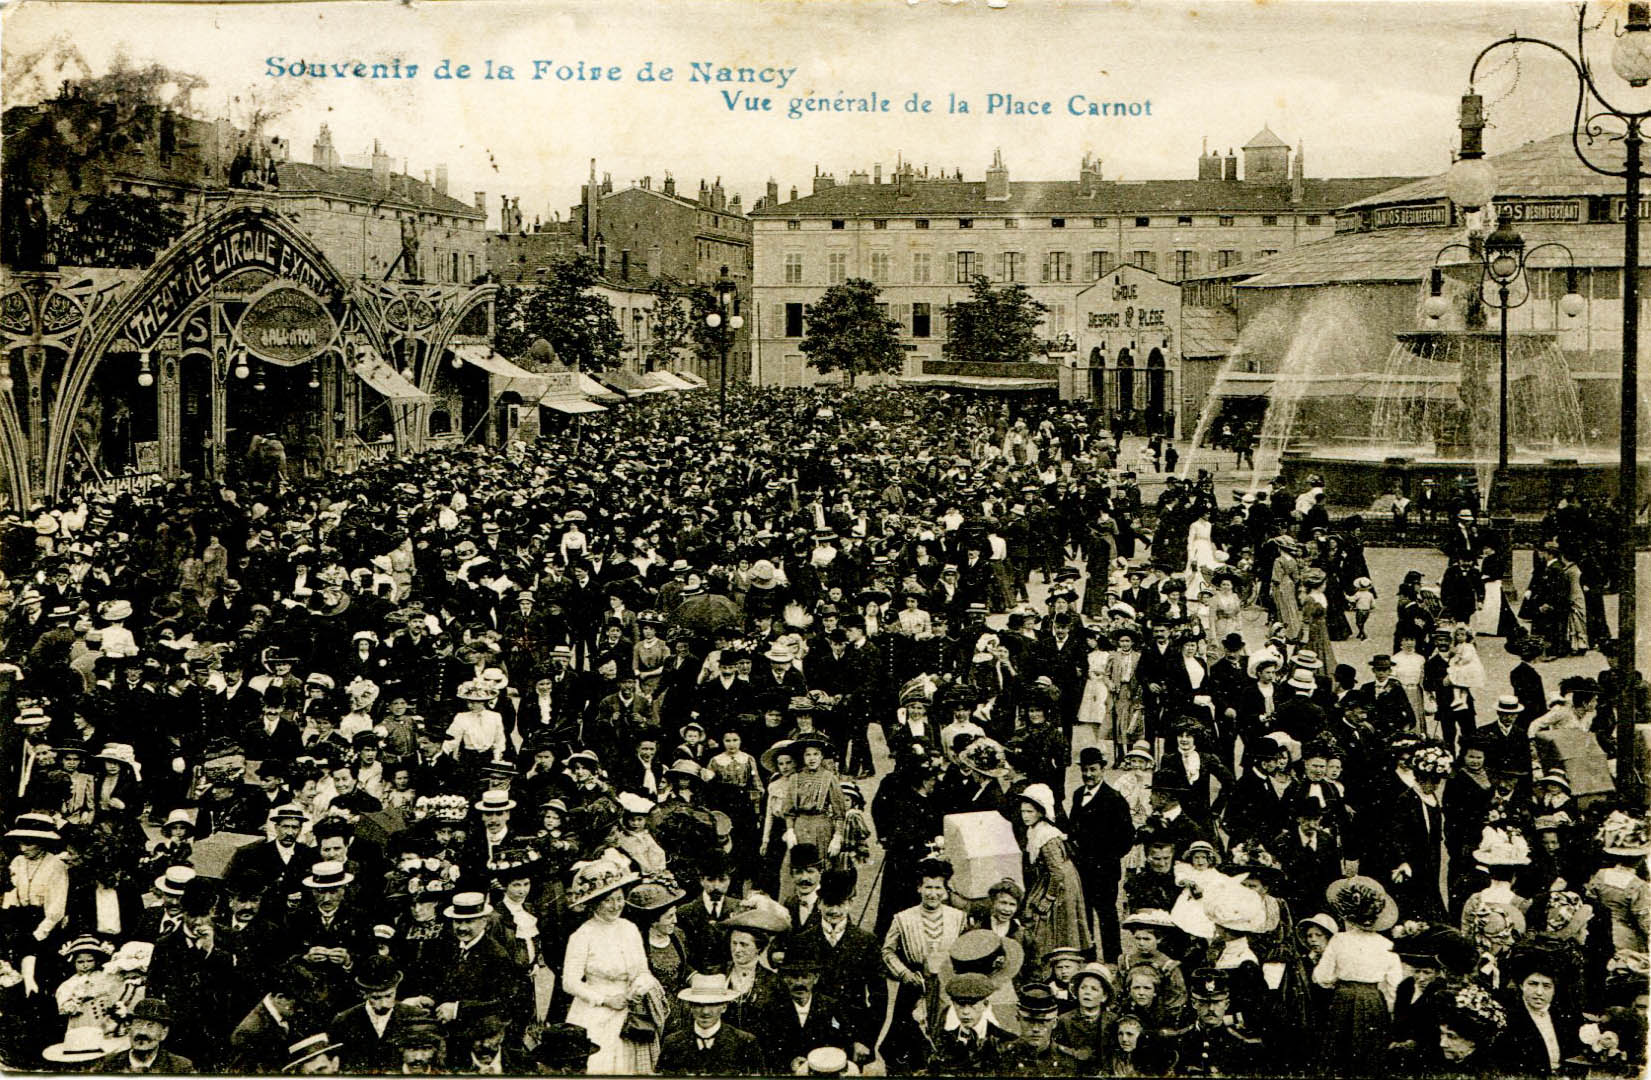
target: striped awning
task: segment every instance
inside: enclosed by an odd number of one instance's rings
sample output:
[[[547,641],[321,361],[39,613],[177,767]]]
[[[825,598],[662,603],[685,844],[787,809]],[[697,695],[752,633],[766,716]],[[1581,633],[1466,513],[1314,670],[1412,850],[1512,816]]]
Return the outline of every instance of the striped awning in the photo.
[[[354,371],[362,380],[387,399],[400,403],[426,402],[430,396],[413,384],[375,352],[369,351],[355,366]]]

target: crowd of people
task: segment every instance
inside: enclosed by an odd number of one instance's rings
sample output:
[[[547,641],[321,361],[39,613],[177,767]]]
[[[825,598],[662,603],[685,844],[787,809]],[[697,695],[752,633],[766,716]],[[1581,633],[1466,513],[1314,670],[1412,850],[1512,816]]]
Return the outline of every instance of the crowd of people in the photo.
[[[334,474],[215,486],[177,480],[137,494],[78,494],[0,517],[0,772],[10,853],[0,891],[0,1060],[11,1070],[179,1073],[393,1073],[679,1075],[1545,1075],[1591,1069],[1632,1076],[1645,1066],[1650,846],[1639,793],[1613,789],[1617,707],[1646,681],[1613,669],[1544,686],[1543,663],[1590,646],[1586,596],[1577,638],[1568,590],[1581,533],[1549,528],[1526,612],[1485,589],[1486,552],[1468,507],[1437,533],[1447,572],[1374,581],[1357,518],[1332,521],[1322,484],[1218,493],[1210,476],[1169,477],[1149,500],[1103,424],[1073,406],[1000,407],[885,388],[733,392],[726,428],[694,397],[639,402],[526,445],[450,448]],[[1393,643],[1360,669],[1349,660],[1380,607],[1395,612]],[[1479,650],[1491,642],[1521,657],[1506,686],[1490,685]]]

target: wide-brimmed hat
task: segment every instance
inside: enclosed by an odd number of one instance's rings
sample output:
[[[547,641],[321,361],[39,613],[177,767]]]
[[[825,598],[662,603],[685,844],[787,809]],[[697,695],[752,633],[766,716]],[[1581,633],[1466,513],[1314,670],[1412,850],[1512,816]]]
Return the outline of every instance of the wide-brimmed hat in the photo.
[[[449,904],[442,912],[443,917],[455,921],[463,921],[483,918],[493,913],[493,909],[482,892],[464,892],[454,894]]]
[[[722,1004],[733,1002],[740,994],[732,988],[726,975],[716,974],[696,974],[691,975],[687,984],[676,994],[679,1000],[689,1005],[700,1004]]]
[[[771,774],[777,772],[777,758],[782,753],[788,753],[795,760],[800,758],[801,754],[800,749],[796,748],[792,740],[782,739],[763,752],[759,760],[764,772]]]
[[[1041,783],[1036,783],[1030,785],[1019,794],[1019,800],[1031,803],[1039,809],[1046,821],[1054,822],[1056,818],[1056,802],[1052,791],[1048,785]]]
[[[1169,912],[1160,908],[1146,908],[1134,911],[1123,920],[1121,927],[1126,930],[1139,929],[1147,929],[1157,931],[1178,929]]]
[[[630,791],[618,793],[617,800],[621,809],[628,814],[644,815],[649,814],[656,808],[656,804],[646,797]]]
[[[52,717],[46,713],[43,707],[36,705],[29,705],[21,708],[13,719],[14,726],[26,728],[36,728],[48,726],[52,721]]]
[[[499,695],[499,691],[493,689],[477,680],[471,680],[462,684],[458,689],[456,696],[462,700],[469,701],[488,701]]]
[[[107,622],[120,622],[132,616],[133,608],[129,601],[122,599],[115,599],[102,602],[97,609],[98,617]]]
[[[687,896],[686,892],[664,881],[645,880],[630,890],[626,897],[627,906],[641,912],[659,913],[683,901]]]
[[[89,953],[101,956],[106,958],[114,953],[114,945],[94,935],[87,934],[79,936],[62,946],[59,951],[60,956],[65,959],[69,959],[78,954]]]
[[[82,1063],[89,1062],[128,1047],[130,1042],[125,1038],[106,1039],[100,1026],[73,1026],[66,1030],[62,1041],[47,1047],[42,1053],[45,1060],[60,1063]]]
[[[1372,932],[1379,932],[1389,929],[1396,923],[1398,916],[1397,904],[1377,880],[1363,875],[1341,878],[1329,886],[1326,896],[1330,907],[1344,922]]]
[[[482,793],[480,798],[472,804],[474,810],[481,812],[507,812],[516,808],[518,804],[510,798],[508,792],[496,789],[490,789]]]
[[[1623,856],[1644,856],[1651,847],[1651,835],[1644,820],[1632,817],[1619,810],[1611,812],[1599,828],[1597,837],[1605,853]]]
[[[62,838],[50,816],[37,813],[26,813],[16,817],[12,828],[6,832],[5,838],[10,839],[30,840],[46,842],[61,842]]]
[[[1154,763],[1152,748],[1150,743],[1145,740],[1137,740],[1131,744],[1120,761],[1133,759],[1143,761],[1149,765]]]
[[[566,767],[571,769],[575,763],[582,763],[594,772],[600,770],[601,764],[598,755],[592,751],[587,749],[576,751],[568,756],[565,763]]]
[[[288,1050],[288,1061],[283,1067],[282,1072],[294,1072],[304,1063],[312,1059],[339,1049],[344,1044],[334,1040],[324,1031],[298,1040],[290,1044]]]
[[[1506,829],[1494,826],[1485,826],[1479,844],[1470,857],[1481,866],[1524,866],[1530,863],[1529,845],[1524,835],[1515,829]]]
[[[702,782],[708,779],[708,771],[689,758],[678,758],[666,771],[666,776],[683,776]]]
[[[566,893],[566,902],[569,907],[577,908],[585,906],[617,890],[638,882],[639,876],[634,870],[607,859],[598,859],[576,866],[573,880]]]
[[[1332,936],[1340,932],[1340,925],[1332,916],[1326,913],[1317,913],[1311,916],[1297,920],[1297,928],[1309,925],[1316,926]]]
[[[355,881],[354,875],[348,872],[343,861],[327,860],[314,863],[309,874],[302,882],[305,888],[318,889],[326,889],[341,888]]]
[[[589,1056],[601,1048],[589,1039],[586,1029],[578,1025],[563,1023],[545,1025],[540,1034],[538,1044],[534,1051],[534,1058],[543,1064],[566,1071],[566,1066],[573,1064],[584,1065]]]
[[[1012,938],[1007,938],[988,929],[981,928],[964,932],[954,941],[941,961],[939,975],[942,986],[947,984],[954,975],[974,974],[986,977],[994,988],[1012,983],[1025,965],[1025,950],[1020,942]]]

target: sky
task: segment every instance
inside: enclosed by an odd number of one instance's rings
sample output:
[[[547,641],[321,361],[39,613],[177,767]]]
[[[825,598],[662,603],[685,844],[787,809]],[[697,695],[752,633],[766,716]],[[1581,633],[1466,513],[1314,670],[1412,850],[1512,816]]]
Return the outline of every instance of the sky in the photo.
[[[54,3],[24,0],[3,14],[4,104],[34,101],[83,65],[101,75],[121,56],[203,77],[191,111],[243,122],[258,109],[304,161],[323,121],[344,157],[370,152],[374,139],[415,177],[446,163],[452,192],[465,199],[485,189],[495,225],[500,194],[518,195],[526,218],[568,212],[593,157],[617,188],[670,171],[688,195],[715,176],[750,207],[770,178],[808,194],[816,168],[838,177],[902,159],[978,181],[999,148],[1013,180],[1076,179],[1084,155],[1099,156],[1106,180],[1193,178],[1201,146],[1238,149],[1265,124],[1291,145],[1302,144],[1308,176],[1424,176],[1447,168],[1456,139],[1456,111],[1476,53],[1510,31],[1576,44],[1576,8],[1560,3],[1401,2],[1378,4],[1270,0],[1118,3],[1015,0],[993,10],[982,0],[428,0],[412,3]],[[1492,122],[1485,139],[1491,154],[1567,129],[1575,102],[1575,78],[1560,57],[1527,46],[1491,54],[1478,81]],[[412,79],[310,78],[271,73],[298,65],[395,61],[420,67]],[[1603,74],[1630,106],[1651,107],[1651,89],[1631,92],[1609,73],[1607,34],[1625,4],[1617,2],[1590,41]],[[769,85],[690,82],[696,64],[776,72]],[[792,100],[859,100],[887,98],[889,112],[788,112]],[[1134,104],[1137,116],[1071,116],[1073,95],[1085,102]],[[992,93],[1050,113],[987,113]],[[472,66],[469,79],[432,78],[443,58]],[[648,61],[673,70],[671,82],[637,80]],[[582,63],[603,78],[561,80],[556,71]],[[514,81],[482,78],[489,60],[513,67]],[[968,115],[947,111],[953,95],[970,106]],[[535,60],[547,62],[548,77],[532,79]],[[747,111],[753,96],[770,111]]]

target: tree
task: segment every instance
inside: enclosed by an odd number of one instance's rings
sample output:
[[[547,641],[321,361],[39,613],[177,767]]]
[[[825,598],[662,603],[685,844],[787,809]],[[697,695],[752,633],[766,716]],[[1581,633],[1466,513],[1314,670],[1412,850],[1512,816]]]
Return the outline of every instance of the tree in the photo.
[[[799,346],[809,365],[821,373],[844,372],[846,384],[852,387],[857,374],[897,373],[903,368],[904,356],[898,336],[902,324],[886,315],[879,301],[880,290],[872,281],[852,277],[839,285],[831,286],[808,311],[804,338]]]
[[[716,293],[710,286],[697,285],[690,288],[686,294],[689,308],[690,335],[693,341],[694,351],[702,372],[719,373],[724,344],[731,352],[736,333],[724,319],[715,329],[706,323],[706,316],[713,312],[721,313]]]
[[[1047,306],[1030,295],[1024,286],[1016,283],[994,291],[987,277],[980,275],[972,279],[970,299],[947,305],[943,310],[948,326],[948,338],[942,352],[948,360],[966,362],[1026,362],[1049,352],[1049,344],[1039,332]]]
[[[680,349],[689,343],[692,327],[691,296],[669,277],[661,277],[655,286],[651,334],[646,355],[646,367],[650,370],[670,370],[675,368]]]
[[[520,356],[525,352],[526,344],[542,336],[566,365],[579,370],[603,370],[618,365],[624,340],[608,300],[591,291],[597,280],[596,264],[589,256],[581,255],[554,264],[544,282],[507,298],[502,295],[497,304],[508,301],[502,320],[496,305],[496,342],[505,341],[511,349],[499,348],[502,354]]]
[[[526,332],[523,317],[523,307],[528,293],[519,285],[501,284],[495,294],[494,303],[494,332],[493,349],[501,355],[508,357],[525,356],[534,337]]]

